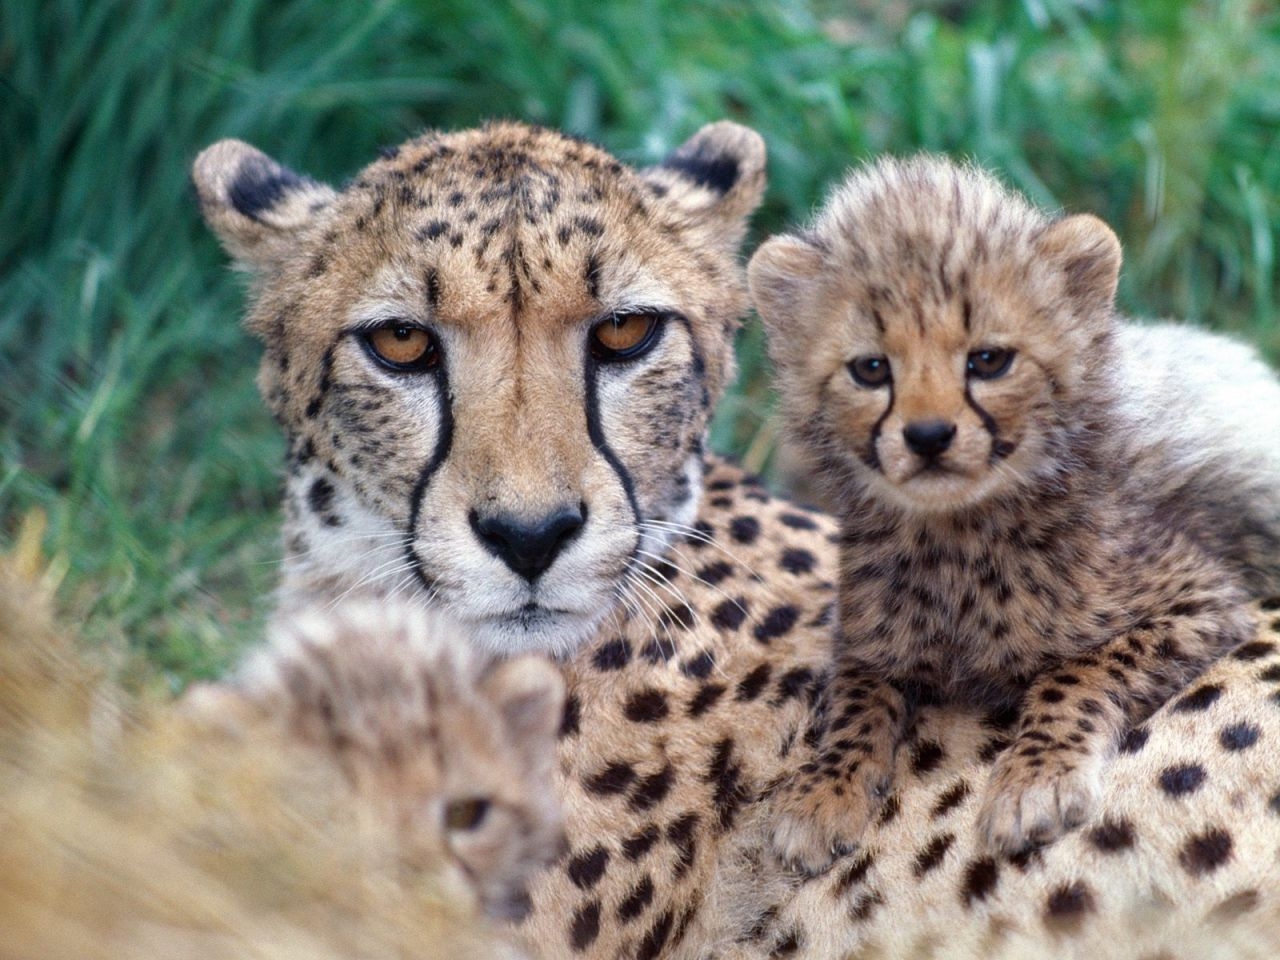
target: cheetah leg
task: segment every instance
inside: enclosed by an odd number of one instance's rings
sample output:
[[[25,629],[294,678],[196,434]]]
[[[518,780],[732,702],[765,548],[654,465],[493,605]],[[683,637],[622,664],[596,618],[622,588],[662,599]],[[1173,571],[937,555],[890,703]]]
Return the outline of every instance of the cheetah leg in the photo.
[[[1152,620],[1092,652],[1037,677],[1026,697],[1017,735],[1009,748],[997,760],[979,813],[978,836],[992,852],[1014,853],[1051,841],[1088,820],[1097,809],[1105,766],[1126,728],[1145,719],[1197,675],[1212,659],[1253,635],[1247,610],[1214,605],[1214,611]]]
[[[834,675],[827,693],[829,707],[822,728],[816,755],[778,788],[773,797],[772,845],[776,853],[790,866],[809,871],[822,870],[841,854],[854,847],[882,803],[890,785],[895,753],[909,714],[902,694],[887,684],[869,679],[869,674],[854,667]]]

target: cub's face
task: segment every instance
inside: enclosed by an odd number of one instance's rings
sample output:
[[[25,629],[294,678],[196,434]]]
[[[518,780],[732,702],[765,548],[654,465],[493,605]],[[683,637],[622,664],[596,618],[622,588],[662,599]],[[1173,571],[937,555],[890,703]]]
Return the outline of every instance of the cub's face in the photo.
[[[1104,366],[1119,250],[1109,229],[1091,217],[1075,217],[1052,224],[987,176],[934,159],[904,163],[887,161],[856,175],[834,199],[811,234],[773,239],[759,251],[749,267],[753,294],[767,326],[785,405],[819,468],[837,472],[880,500],[914,511],[947,511],[974,505],[1060,467],[1059,440]]]
[[[700,490],[701,444],[710,410],[732,373],[731,338],[745,299],[735,253],[763,188],[763,143],[749,130],[723,122],[705,128],[658,168],[633,172],[599,149],[553,132],[510,124],[414,140],[365,169],[342,194],[291,173],[247,145],[225,140],[202,153],[193,172],[206,219],[256,280],[249,325],[267,345],[259,384],[290,439],[285,593],[336,595],[349,591],[408,596],[445,609],[491,650],[570,649],[592,633],[602,617],[637,589],[675,531],[692,520]]]

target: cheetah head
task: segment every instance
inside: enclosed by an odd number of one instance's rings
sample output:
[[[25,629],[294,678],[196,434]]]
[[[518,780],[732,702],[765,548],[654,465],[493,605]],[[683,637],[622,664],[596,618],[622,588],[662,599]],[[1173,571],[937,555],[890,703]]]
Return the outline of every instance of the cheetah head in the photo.
[[[758,134],[723,121],[704,128],[657,167],[633,171],[596,146],[547,130],[507,122],[458,133],[429,133],[387,152],[340,191],[291,172],[243,142],[221,141],[196,158],[193,175],[205,219],[252,281],[248,326],[266,345],[258,383],[289,441],[285,597],[353,592],[407,596],[444,609],[490,651],[570,651],[642,582],[680,525],[691,522],[700,492],[702,442],[710,411],[733,373],[732,338],[746,299],[737,251],[764,187],[764,146]]]
[[[751,290],[766,326],[786,408],[802,442],[834,484],[835,498],[856,489],[908,512],[954,511],[1049,481],[1068,461],[1074,433],[1088,428],[1106,392],[1121,248],[1109,227],[1086,214],[1052,221],[982,171],[923,156],[909,161],[885,160],[858,171],[834,194],[810,232],[773,238],[758,250],[749,267]]]

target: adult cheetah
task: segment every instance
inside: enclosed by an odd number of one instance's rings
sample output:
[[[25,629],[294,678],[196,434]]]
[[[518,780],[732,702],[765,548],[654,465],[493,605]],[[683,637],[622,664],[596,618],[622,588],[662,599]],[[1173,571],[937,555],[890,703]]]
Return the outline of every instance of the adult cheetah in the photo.
[[[863,845],[817,876],[788,875],[765,859],[757,843],[762,798],[801,763],[823,763],[806,731],[826,671],[836,532],[829,518],[784,502],[703,448],[707,419],[733,373],[732,337],[747,302],[738,249],[765,187],[763,142],[732,122],[708,125],[658,166],[635,171],[591,144],[548,130],[504,122],[457,133],[428,133],[384,154],[340,192],[293,173],[244,143],[222,141],[197,158],[193,175],[206,219],[253,281],[248,326],[265,344],[259,384],[289,441],[282,608],[313,595],[395,595],[442,607],[471,630],[477,644],[503,652],[543,650],[559,656],[569,695],[560,733],[559,772],[570,850],[532,889],[533,910],[520,932],[544,957],[837,956],[876,944],[1033,942],[1108,928],[1103,920],[1149,902],[1169,903],[1182,926],[1211,913],[1275,920],[1280,839],[1280,642],[1268,632],[1204,678],[1204,688],[1129,736],[1131,760],[1118,764],[1095,821],[1081,833],[1030,857],[995,860],[975,853],[972,801],[1007,738],[1007,717],[921,711],[900,755],[896,792]]]

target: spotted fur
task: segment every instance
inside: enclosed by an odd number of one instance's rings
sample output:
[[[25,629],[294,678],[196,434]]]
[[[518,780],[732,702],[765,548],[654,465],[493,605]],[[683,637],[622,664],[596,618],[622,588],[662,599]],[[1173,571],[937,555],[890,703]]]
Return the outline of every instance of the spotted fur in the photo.
[[[814,717],[829,666],[838,534],[830,517],[775,496],[742,470],[704,453],[690,469],[673,424],[700,423],[701,391],[680,390],[657,403],[667,377],[684,380],[690,354],[675,336],[646,372],[608,387],[613,414],[600,417],[598,431],[633,477],[641,504],[668,481],[676,491],[688,477],[689,503],[644,525],[670,530],[661,547],[643,546],[633,576],[575,566],[575,573],[627,596],[581,635],[571,628],[560,664],[568,692],[558,734],[557,793],[563,800],[568,852],[531,885],[532,911],[517,930],[532,951],[547,958],[835,956],[917,930],[949,930],[978,918],[986,931],[1017,910],[1016,932],[1045,955],[1058,943],[1039,922],[1050,895],[1081,878],[1070,849],[1018,867],[1004,857],[974,874],[990,894],[967,909],[962,896],[974,845],[973,806],[992,760],[1008,736],[1007,721],[970,709],[922,709],[895,760],[895,791],[872,835],[874,863],[853,852],[817,876],[787,872],[774,863],[762,840],[770,794],[804,763],[820,762]],[[607,198],[637,185],[647,213],[625,222],[615,201],[572,200],[579,214],[600,221],[591,245],[575,229],[562,252],[558,236],[565,212],[531,213],[550,242],[520,246],[515,273],[535,272],[544,286],[608,294],[614,271],[683,286],[681,303],[708,365],[727,357],[743,296],[735,248],[759,186],[761,157],[738,128],[715,125],[658,167],[632,172],[596,149],[548,132],[505,126],[417,140],[391,153],[409,178],[435,142],[461,151],[533,136],[543,169],[560,177],[562,205],[587,177],[596,175]],[[1269,653],[1222,678],[1221,720],[1188,733],[1161,713],[1142,729],[1152,740],[1140,763],[1118,763],[1111,781],[1127,800],[1104,800],[1101,816],[1129,817],[1139,839],[1132,856],[1098,857],[1086,875],[1097,917],[1130,902],[1145,877],[1183,871],[1176,856],[1186,837],[1220,825],[1232,834],[1236,854],[1201,881],[1188,880],[1177,921],[1195,921],[1237,893],[1259,893],[1250,916],[1265,916],[1275,903],[1263,848],[1280,846],[1280,820],[1266,806],[1280,784],[1280,759],[1253,746],[1229,755],[1234,763],[1218,766],[1220,727],[1255,724],[1259,747],[1280,737],[1280,708],[1270,715]],[[357,483],[373,491],[412,453],[419,470],[431,458],[430,444],[385,443],[379,418],[408,409],[434,422],[436,408],[393,394],[375,419],[334,424],[304,415],[325,375],[323,347],[306,347],[309,326],[329,323],[317,309],[269,341],[263,382],[303,458],[289,482],[287,596],[297,587],[330,595],[363,591],[378,562],[347,537],[363,523]],[[579,426],[582,366],[548,364],[493,416],[480,415],[497,396],[480,350],[469,368],[485,387],[452,396],[453,450],[490,451],[471,471],[495,490],[533,489],[595,447]],[[453,303],[451,317],[488,317],[488,275],[473,270],[480,212],[471,226],[462,220],[459,257],[422,276],[420,296]],[[281,249],[299,261],[288,289],[313,308],[357,300],[363,285],[357,222],[345,218],[326,268],[347,271],[349,289],[316,277],[316,300],[309,300],[310,248],[290,238]],[[423,241],[388,233],[385,256],[409,264],[413,276],[452,246],[454,218],[432,215]],[[508,181],[496,169],[456,179],[456,209],[502,209],[495,191]],[[520,356],[555,352],[567,334],[530,306],[522,307]],[[531,452],[533,442],[485,431],[517,420],[567,425],[566,443]],[[1152,772],[1192,762],[1204,766],[1203,788],[1166,802]],[[473,597],[500,597],[512,582],[502,565],[477,562],[466,583]],[[510,614],[505,626],[516,647],[559,645]],[[598,306],[588,301],[571,325],[581,350]],[[330,525],[310,509],[309,483],[322,466],[331,485],[315,495]],[[269,261],[259,263],[259,304],[272,297]],[[491,356],[512,356],[515,335],[508,326]],[[381,457],[344,458],[370,443],[380,443]],[[1227,796],[1242,804],[1228,823],[1221,814]],[[231,215],[215,201],[204,203],[211,220]],[[619,537],[634,539],[634,526],[623,510]],[[256,327],[269,331],[270,311],[253,312]],[[410,185],[439,201],[429,180]],[[1142,818],[1143,803],[1160,810],[1154,823]],[[955,833],[949,844],[920,825]],[[707,325],[698,302],[718,311]]]
[[[1251,354],[1209,335],[1132,327],[1116,317],[1113,303],[1120,264],[1119,244],[1105,224],[1085,215],[1051,221],[983,173],[938,159],[883,160],[851,176],[806,235],[774,239],[752,259],[752,289],[768,326],[790,421],[806,442],[842,522],[837,681],[831,686],[823,758],[779,796],[778,846],[811,866],[827,861],[834,846],[856,841],[890,788],[894,754],[917,704],[941,701],[1020,711],[1016,734],[983,791],[981,830],[993,851],[1018,851],[1080,825],[1097,810],[1102,771],[1121,732],[1140,722],[1214,660],[1252,637],[1248,587],[1280,583],[1280,381]],[[1170,404],[1169,383],[1193,384],[1204,367],[1230,379],[1225,390],[1202,372],[1203,392]],[[1268,434],[1252,432],[1257,417],[1274,426]],[[1248,403],[1220,406],[1233,389]]]

